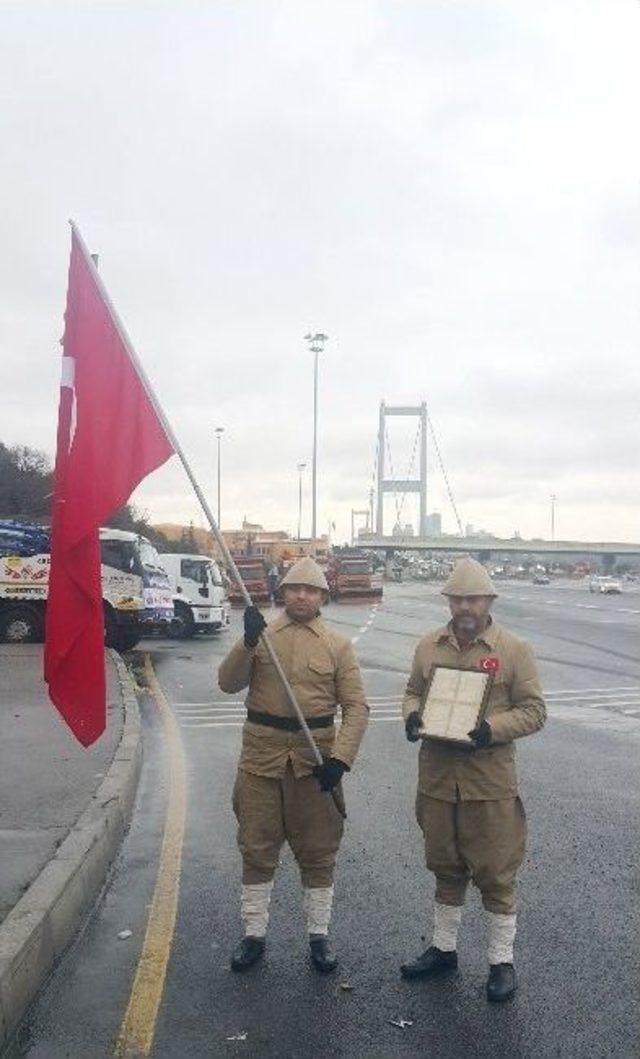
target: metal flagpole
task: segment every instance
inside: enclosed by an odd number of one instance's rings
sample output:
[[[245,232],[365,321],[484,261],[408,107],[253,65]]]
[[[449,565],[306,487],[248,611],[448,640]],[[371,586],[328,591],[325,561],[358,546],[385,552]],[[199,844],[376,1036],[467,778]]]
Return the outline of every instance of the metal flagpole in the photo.
[[[133,365],[168,438],[181,462],[225,560],[239,586],[246,606],[254,605],[205,497],[193,473],[182,448],[157,398],[150,381],[136,353],[125,327],[113,305],[84,241],[75,223],[71,219],[70,224],[103,299],[110,313]],[[296,717],[316,763],[321,766],[324,761],[269,637],[263,631],[261,638],[283,686],[290,705]],[[346,813],[339,793],[334,788],[331,792],[337,810],[346,818]]]

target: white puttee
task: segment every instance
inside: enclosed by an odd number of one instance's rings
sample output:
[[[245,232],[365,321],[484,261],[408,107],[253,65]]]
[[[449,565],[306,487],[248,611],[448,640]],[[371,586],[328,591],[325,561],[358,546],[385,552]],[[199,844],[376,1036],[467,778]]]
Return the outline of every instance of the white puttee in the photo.
[[[304,888],[303,897],[303,908],[305,915],[307,932],[311,935],[327,935],[331,917],[334,890],[334,886],[314,888]]]
[[[273,881],[267,883],[248,885],[243,885],[241,892],[241,916],[244,926],[246,936],[265,938],[269,917],[269,910]]]
[[[450,906],[435,902],[434,909],[434,923],[432,944],[443,952],[452,952],[456,950],[458,933],[462,917],[463,906]]]
[[[500,914],[486,911],[488,926],[488,957],[490,965],[502,963],[513,963],[514,946],[516,931],[516,914]]]

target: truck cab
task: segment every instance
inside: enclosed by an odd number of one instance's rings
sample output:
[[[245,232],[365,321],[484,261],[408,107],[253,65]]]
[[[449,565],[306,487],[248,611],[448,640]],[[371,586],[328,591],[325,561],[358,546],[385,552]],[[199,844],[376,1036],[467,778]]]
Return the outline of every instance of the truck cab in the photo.
[[[162,553],[159,558],[170,579],[175,615],[172,634],[180,638],[189,638],[198,633],[217,633],[229,625],[229,605],[218,564],[205,556],[187,553]]]
[[[254,603],[263,603],[269,601],[269,588],[264,565],[260,557],[243,555],[235,555],[234,560],[239,573]],[[229,599],[232,605],[239,606],[244,605],[244,599],[240,585],[232,580],[229,590]]]
[[[114,529],[100,529],[100,535],[102,559],[104,565],[104,555],[126,555],[125,563],[128,567],[128,571],[140,578],[142,582],[143,609],[141,614],[142,636],[157,633],[167,635],[174,619],[173,596],[169,579],[156,548],[146,537],[133,532]]]
[[[371,562],[361,551],[344,550],[343,552],[332,556],[327,572],[327,577],[332,599],[336,600],[380,598],[383,592],[381,575],[373,573]]]
[[[30,524],[5,521],[0,523],[0,640],[12,643],[43,642],[50,567],[50,544],[47,530]],[[106,646],[125,651],[134,647],[144,633],[143,571],[137,536],[103,527],[99,534],[101,557],[101,578]]]

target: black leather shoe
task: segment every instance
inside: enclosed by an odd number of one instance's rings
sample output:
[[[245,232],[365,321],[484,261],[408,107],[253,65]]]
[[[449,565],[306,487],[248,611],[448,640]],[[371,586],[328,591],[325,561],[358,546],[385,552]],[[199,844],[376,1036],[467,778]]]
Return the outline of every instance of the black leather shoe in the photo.
[[[511,999],[514,995],[517,987],[515,973],[513,965],[509,963],[499,963],[501,964],[491,965],[489,976],[487,983],[487,999],[491,1002],[504,1002]]]
[[[457,951],[447,952],[443,951],[434,946],[431,946],[413,962],[401,965],[401,974],[403,978],[410,979],[435,976],[455,971],[458,966]]]
[[[316,969],[322,973],[331,973],[338,967],[338,959],[332,951],[329,945],[327,937],[323,935],[310,935],[310,952],[312,961]]]
[[[248,969],[254,965],[263,955],[265,950],[265,939],[249,936],[245,936],[233,951],[231,959],[231,966],[232,970],[240,972]]]

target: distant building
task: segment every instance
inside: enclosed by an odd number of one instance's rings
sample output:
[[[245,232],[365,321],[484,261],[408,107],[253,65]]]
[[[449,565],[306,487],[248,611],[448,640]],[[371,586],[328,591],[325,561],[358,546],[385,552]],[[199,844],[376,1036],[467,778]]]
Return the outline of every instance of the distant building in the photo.
[[[412,537],[414,536],[414,526],[408,523],[403,526],[399,521],[394,525],[393,532],[393,536],[397,538]]]
[[[469,523],[465,528],[465,532],[464,536],[468,538],[481,539],[493,538],[493,534],[483,529],[476,529],[476,527]]]
[[[430,538],[440,538],[442,535],[442,518],[440,512],[434,512],[426,516],[426,535]]]
[[[203,555],[211,555],[213,543],[213,536],[210,530],[195,526],[191,523],[187,525],[167,523],[153,525],[152,529],[159,531],[171,542],[184,542],[184,552],[194,550],[185,542],[192,538],[199,553]]]
[[[262,525],[248,522],[245,517],[241,529],[222,531],[223,540],[233,554],[249,554],[267,560],[278,562],[291,558],[311,554],[321,558],[329,554],[330,546],[328,538],[323,536],[313,541],[309,539],[293,540],[285,530],[265,530]],[[175,524],[162,524],[154,527],[162,532],[170,541],[179,541],[192,532],[200,553],[212,556],[218,560],[222,558],[211,532],[202,528]]]

